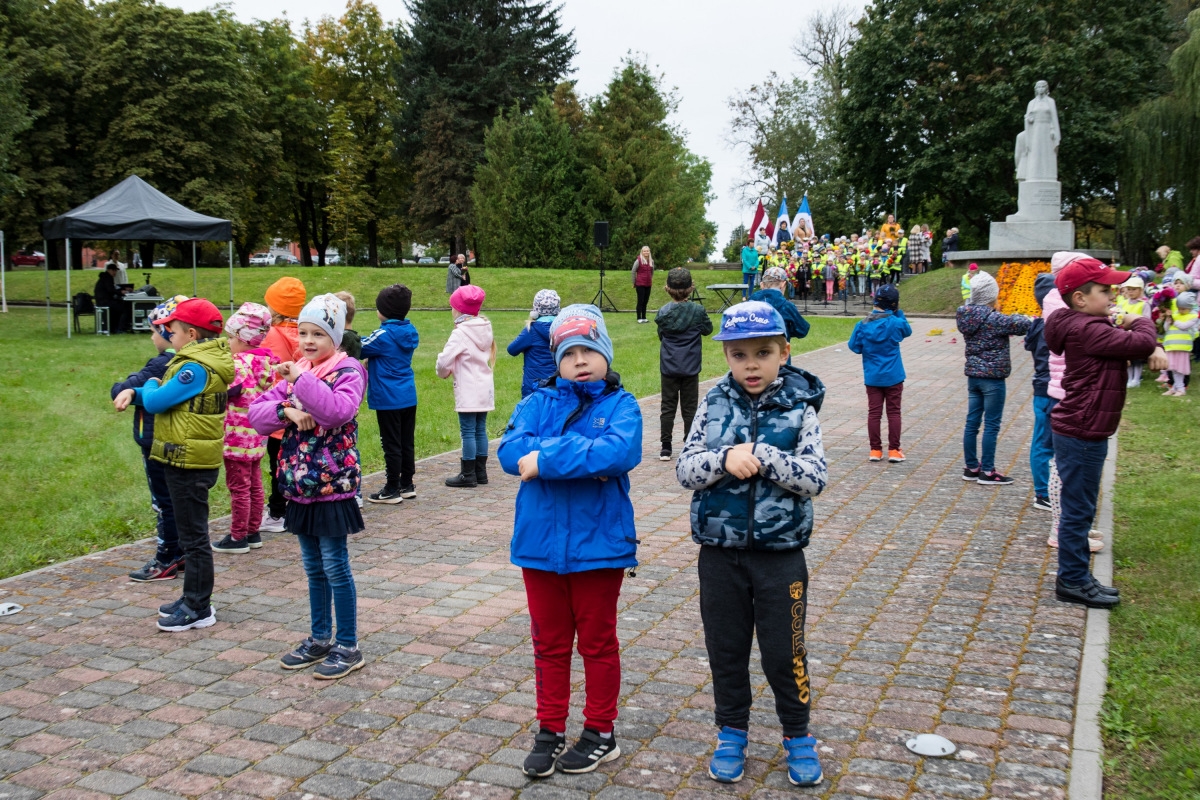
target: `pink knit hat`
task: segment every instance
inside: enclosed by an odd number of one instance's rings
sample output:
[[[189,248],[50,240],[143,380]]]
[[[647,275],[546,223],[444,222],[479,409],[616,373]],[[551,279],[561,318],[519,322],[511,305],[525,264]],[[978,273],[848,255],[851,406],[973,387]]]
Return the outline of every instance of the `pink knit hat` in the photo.
[[[482,306],[486,296],[485,291],[474,285],[466,285],[458,288],[451,296],[449,302],[452,309],[462,314],[477,316]]]
[[[271,313],[269,309],[261,304],[245,302],[235,313],[231,314],[224,327],[225,331],[230,338],[235,338],[253,347],[259,346],[265,338],[271,326]]]

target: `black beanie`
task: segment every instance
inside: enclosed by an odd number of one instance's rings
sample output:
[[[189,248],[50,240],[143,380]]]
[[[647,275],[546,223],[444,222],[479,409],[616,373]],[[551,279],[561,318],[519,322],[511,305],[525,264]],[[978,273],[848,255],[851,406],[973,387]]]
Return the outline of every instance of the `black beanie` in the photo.
[[[412,293],[410,289],[402,284],[393,284],[380,291],[376,299],[376,310],[386,318],[401,320],[405,319],[411,307]]]

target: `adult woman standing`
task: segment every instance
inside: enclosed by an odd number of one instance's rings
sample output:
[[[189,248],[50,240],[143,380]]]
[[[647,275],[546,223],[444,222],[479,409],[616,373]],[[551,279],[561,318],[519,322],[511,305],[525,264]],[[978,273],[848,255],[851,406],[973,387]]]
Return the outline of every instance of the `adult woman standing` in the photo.
[[[959,233],[958,228],[954,227],[948,229],[942,244],[942,259],[945,266],[949,268],[953,268],[953,256],[959,249]]]
[[[914,225],[910,233],[909,240],[910,265],[914,274],[920,274],[924,272],[930,257],[929,241],[922,233],[920,225]]]
[[[637,297],[637,303],[636,310],[638,323],[648,323],[647,308],[653,282],[654,263],[649,246],[642,246],[639,257],[633,263],[631,271],[632,281]]]

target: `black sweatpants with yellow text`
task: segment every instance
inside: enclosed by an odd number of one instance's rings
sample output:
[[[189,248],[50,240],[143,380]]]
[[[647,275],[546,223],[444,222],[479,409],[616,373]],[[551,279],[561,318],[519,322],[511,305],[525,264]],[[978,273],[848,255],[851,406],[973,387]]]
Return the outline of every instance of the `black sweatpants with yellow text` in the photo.
[[[804,634],[808,572],[803,550],[774,551],[747,550],[702,545],[698,565],[701,613],[709,662],[713,678],[716,725],[748,730],[752,698],[749,665],[753,636],[757,634],[763,670],[772,689],[785,738],[808,735],[811,694]]]

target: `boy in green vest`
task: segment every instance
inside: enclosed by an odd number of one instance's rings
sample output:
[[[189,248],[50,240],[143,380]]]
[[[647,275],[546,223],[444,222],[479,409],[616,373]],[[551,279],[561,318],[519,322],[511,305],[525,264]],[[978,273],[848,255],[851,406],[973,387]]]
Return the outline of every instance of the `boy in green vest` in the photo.
[[[159,322],[169,336],[176,353],[167,366],[161,382],[153,378],[136,391],[136,402],[155,417],[154,437],[149,458],[164,465],[165,479],[175,512],[179,543],[186,560],[182,598],[161,607],[158,629],[175,632],[212,626],[216,621],[211,602],[214,579],[212,550],[208,532],[208,492],[216,483],[223,460],[223,442],[228,386],[234,378],[234,366],[227,340],[218,338],[224,322],[216,306],[204,298],[193,298],[179,303],[173,313]]]

